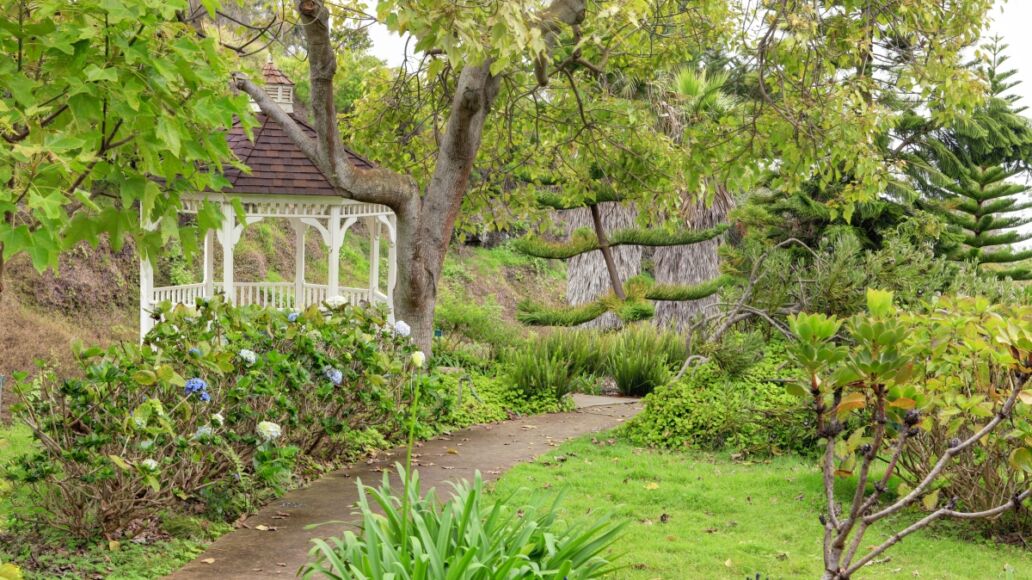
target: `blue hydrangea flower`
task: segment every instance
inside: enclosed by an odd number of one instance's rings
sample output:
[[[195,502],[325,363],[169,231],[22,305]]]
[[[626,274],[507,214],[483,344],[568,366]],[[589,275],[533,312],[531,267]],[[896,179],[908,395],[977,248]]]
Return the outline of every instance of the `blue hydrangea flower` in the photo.
[[[297,312],[290,312],[287,317],[288,321],[292,323],[297,321],[299,317],[299,313]]]
[[[211,398],[209,393],[206,391],[202,391],[199,396],[200,400],[205,403],[209,402]]]
[[[331,381],[335,385],[340,385],[343,379],[343,375],[341,371],[335,368],[331,367],[326,367],[324,370],[324,374],[327,379]]]
[[[192,378],[187,380],[184,387],[184,393],[188,396],[192,394],[205,392],[208,385],[202,378]]]
[[[189,349],[188,354],[194,357],[199,357],[203,354],[202,353],[200,349],[195,347],[196,348],[193,348]]]

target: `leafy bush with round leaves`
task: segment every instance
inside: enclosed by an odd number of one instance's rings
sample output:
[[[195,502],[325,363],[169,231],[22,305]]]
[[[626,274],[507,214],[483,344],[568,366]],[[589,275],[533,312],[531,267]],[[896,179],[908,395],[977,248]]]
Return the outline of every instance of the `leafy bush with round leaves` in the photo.
[[[401,416],[411,397],[411,342],[393,331],[382,310],[347,307],[291,313],[254,307],[234,307],[217,298],[191,307],[163,304],[154,315],[161,320],[141,343],[79,350],[82,377],[61,379],[51,372],[17,377],[15,415],[33,430],[39,451],[21,458],[9,476],[31,487],[52,523],[82,537],[97,535],[116,536],[132,521],[151,518],[163,510],[181,502],[224,502],[225,493],[256,494],[278,489],[309,467],[320,467],[363,451],[369,440],[389,442],[402,440]],[[420,420],[429,423],[449,400],[426,387]]]
[[[800,399],[787,392],[782,380],[798,375],[797,369],[786,366],[787,356],[783,343],[774,342],[768,345],[763,360],[733,377],[722,371],[715,362],[707,362],[694,368],[680,380],[657,388],[644,399],[645,409],[627,425],[625,433],[636,443],[655,447],[715,450],[730,450],[743,453],[772,452],[810,452],[816,440],[813,431],[812,411],[803,406]]]

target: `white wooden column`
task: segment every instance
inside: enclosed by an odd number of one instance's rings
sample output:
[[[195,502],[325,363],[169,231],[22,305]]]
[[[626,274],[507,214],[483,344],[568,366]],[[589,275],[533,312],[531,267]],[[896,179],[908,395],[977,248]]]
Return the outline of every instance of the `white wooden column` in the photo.
[[[154,273],[153,266],[150,259],[142,257],[142,252],[138,249],[140,256],[140,278],[139,282],[140,298],[140,341],[155,325],[150,312],[153,307]],[[153,231],[154,225],[143,215],[141,207],[141,226],[144,231]]]
[[[388,306],[390,310],[390,315],[392,322],[394,317],[393,306],[393,299],[395,287],[397,279],[397,220],[396,215],[392,214],[387,218],[389,226],[388,228],[389,244],[387,293]]]
[[[208,299],[214,298],[214,286],[215,282],[214,271],[214,254],[215,230],[210,230],[206,233],[204,241],[203,263],[204,273],[203,271],[204,296]]]
[[[219,236],[223,251],[223,273],[222,278],[223,288],[227,301],[232,304],[236,302],[236,297],[234,277],[234,247],[237,240],[235,218],[235,212],[231,205],[226,204],[222,205],[223,218]]]
[[[342,243],[341,220],[341,208],[337,206],[330,207],[330,216],[328,221],[329,245],[328,251],[327,290],[327,299],[332,300],[339,295],[339,275],[340,251]]]
[[[366,220],[369,231],[370,239],[370,260],[369,283],[370,294],[368,299],[371,305],[376,302],[376,295],[379,289],[379,269],[380,247],[380,225],[375,217],[371,217]]]
[[[308,226],[299,219],[293,219],[291,220],[295,233],[295,289],[294,308],[299,310],[309,306],[304,301],[305,267],[305,233]]]

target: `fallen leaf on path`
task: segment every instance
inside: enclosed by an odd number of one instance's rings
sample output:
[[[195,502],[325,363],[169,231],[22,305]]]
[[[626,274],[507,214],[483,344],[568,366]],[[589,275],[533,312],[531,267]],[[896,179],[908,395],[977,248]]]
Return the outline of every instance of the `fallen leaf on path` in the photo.
[[[453,448],[448,448],[447,451],[448,454],[457,455],[459,454],[459,451],[457,449]]]
[[[205,564],[212,564],[216,561],[215,560],[214,558],[205,558],[207,559],[202,559],[201,562]]]

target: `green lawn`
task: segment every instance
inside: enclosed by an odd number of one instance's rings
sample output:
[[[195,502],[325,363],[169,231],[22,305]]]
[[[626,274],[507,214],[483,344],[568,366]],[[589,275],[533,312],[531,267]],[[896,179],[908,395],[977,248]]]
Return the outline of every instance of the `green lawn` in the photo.
[[[821,510],[821,481],[811,461],[794,457],[781,457],[754,463],[734,463],[724,455],[662,452],[640,449],[620,441],[609,444],[606,436],[572,441],[533,463],[516,466],[494,486],[497,493],[546,489],[564,492],[564,510],[570,519],[608,513],[631,522],[612,554],[621,554],[619,561],[624,567],[613,577],[635,579],[754,578],[757,573],[769,578],[817,578],[822,570],[819,514]],[[961,540],[940,529],[912,535],[886,553],[887,559],[868,567],[861,578],[1032,578],[1032,554],[1013,547]],[[883,525],[867,532],[869,544],[887,537],[890,528]]]

